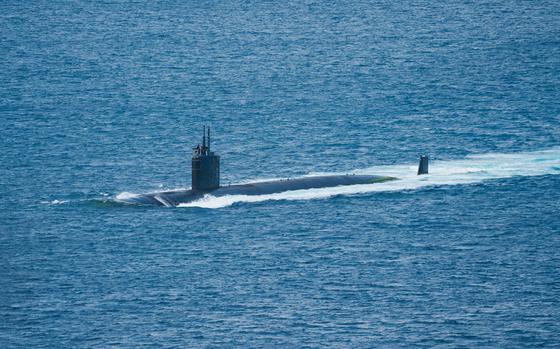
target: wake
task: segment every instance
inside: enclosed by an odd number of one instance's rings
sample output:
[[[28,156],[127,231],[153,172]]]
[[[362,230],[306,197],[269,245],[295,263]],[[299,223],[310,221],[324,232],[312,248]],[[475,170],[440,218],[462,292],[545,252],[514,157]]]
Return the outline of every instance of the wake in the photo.
[[[508,178],[516,176],[537,176],[551,174],[560,174],[560,147],[531,152],[511,153],[492,153],[466,156],[466,159],[430,162],[430,175],[416,176],[418,163],[384,166],[376,166],[351,172],[358,175],[381,175],[397,177],[399,180],[370,184],[289,191],[265,195],[234,195],[215,197],[209,194],[199,200],[178,205],[182,207],[221,208],[238,203],[250,203],[274,200],[304,200],[321,199],[341,195],[352,195],[379,192],[386,192],[412,190],[430,186],[456,185],[476,183],[494,179]],[[340,174],[344,173],[313,173],[308,176]]]

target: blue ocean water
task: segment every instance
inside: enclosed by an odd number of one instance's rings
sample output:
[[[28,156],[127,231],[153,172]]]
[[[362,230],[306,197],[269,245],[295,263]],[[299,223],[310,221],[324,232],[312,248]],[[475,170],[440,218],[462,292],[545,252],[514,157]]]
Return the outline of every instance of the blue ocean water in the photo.
[[[19,2],[7,0],[0,4],[0,292],[0,348],[280,347],[284,348],[559,347],[560,335],[560,5],[554,1],[404,1],[335,1],[237,2],[231,1],[85,2],[81,1]],[[262,197],[206,198],[189,207],[144,207],[118,203],[118,196],[190,186],[190,147],[199,142],[202,124],[213,126],[213,147],[222,157],[222,181],[228,183],[322,173],[392,173],[403,180],[378,186],[302,191]],[[416,158],[423,153],[432,156],[431,175],[420,179],[414,175]]]

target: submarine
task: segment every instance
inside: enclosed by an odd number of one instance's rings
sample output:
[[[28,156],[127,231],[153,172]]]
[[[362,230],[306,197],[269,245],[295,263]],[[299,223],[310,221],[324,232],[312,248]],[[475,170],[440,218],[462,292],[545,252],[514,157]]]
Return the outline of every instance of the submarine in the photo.
[[[217,197],[229,195],[264,195],[296,190],[379,183],[399,179],[395,177],[375,175],[356,175],[352,174],[312,176],[299,178],[275,180],[223,186],[220,185],[220,156],[211,150],[210,127],[204,126],[202,143],[192,148],[192,184],[191,189],[183,190],[175,190],[133,195],[119,200],[128,203],[146,205],[156,205],[170,207],[192,202],[200,199],[207,195]],[[419,175],[428,173],[428,156],[421,156],[418,171]]]

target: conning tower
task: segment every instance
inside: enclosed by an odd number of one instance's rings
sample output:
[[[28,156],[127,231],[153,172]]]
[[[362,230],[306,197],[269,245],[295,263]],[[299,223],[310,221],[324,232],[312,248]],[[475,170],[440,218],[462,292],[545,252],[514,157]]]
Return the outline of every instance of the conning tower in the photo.
[[[210,127],[203,126],[203,141],[202,145],[199,144],[193,148],[192,163],[192,189],[196,191],[210,191],[220,187],[220,157],[210,150]]]

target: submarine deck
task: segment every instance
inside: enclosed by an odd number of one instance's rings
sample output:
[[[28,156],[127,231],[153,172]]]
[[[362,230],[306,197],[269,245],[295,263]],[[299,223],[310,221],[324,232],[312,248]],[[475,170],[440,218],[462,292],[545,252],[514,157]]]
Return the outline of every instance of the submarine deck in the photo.
[[[201,198],[207,194],[218,197],[229,195],[262,195],[278,193],[287,191],[334,187],[341,186],[378,183],[398,179],[393,177],[373,175],[330,175],[328,176],[313,176],[300,178],[258,182],[252,183],[231,185],[218,188],[210,191],[180,190],[138,195],[127,199],[126,202],[140,204],[151,204],[167,206],[177,206],[178,204],[191,202]]]

